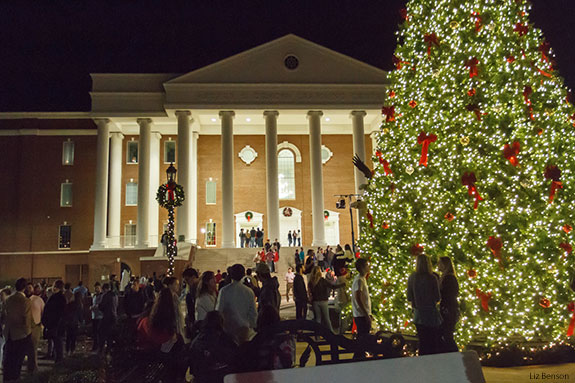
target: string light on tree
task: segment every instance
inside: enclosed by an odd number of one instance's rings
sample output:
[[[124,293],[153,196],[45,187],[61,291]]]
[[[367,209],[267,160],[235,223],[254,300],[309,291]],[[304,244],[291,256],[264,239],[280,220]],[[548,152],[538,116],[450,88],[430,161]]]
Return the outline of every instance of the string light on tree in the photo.
[[[184,188],[175,182],[177,170],[171,163],[166,171],[167,177],[167,183],[160,186],[157,192],[156,199],[161,207],[168,209],[168,223],[167,232],[168,238],[167,249],[168,265],[167,276],[173,276],[174,272],[174,267],[175,257],[177,253],[177,246],[174,233],[175,224],[174,223],[174,208],[181,206],[185,199]]]
[[[395,70],[389,73],[390,85],[382,111],[382,121],[375,161],[377,165],[366,191],[367,214],[362,219],[363,234],[359,243],[361,251],[373,261],[369,281],[376,321],[383,330],[413,332],[411,308],[406,299],[407,278],[414,268],[413,246],[417,244],[433,259],[446,255],[453,258],[460,284],[461,318],[456,333],[460,345],[466,345],[474,338],[482,340],[486,345],[507,344],[518,337],[558,342],[573,334],[575,326],[575,298],[568,282],[575,273],[573,252],[575,212],[572,207],[575,200],[575,128],[575,110],[553,62],[553,51],[542,35],[529,21],[530,4],[525,0],[409,0],[398,34],[398,46],[394,56]],[[382,280],[394,287],[383,289]]]

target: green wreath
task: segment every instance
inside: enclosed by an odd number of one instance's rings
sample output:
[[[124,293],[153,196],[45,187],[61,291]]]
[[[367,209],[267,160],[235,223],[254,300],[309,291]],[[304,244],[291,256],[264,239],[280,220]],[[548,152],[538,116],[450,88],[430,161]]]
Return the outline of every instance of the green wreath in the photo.
[[[253,213],[249,211],[245,213],[245,218],[246,218],[249,223],[253,217]]]
[[[170,189],[168,188],[168,184],[162,184],[158,189],[156,199],[161,207],[165,208],[174,207],[178,207],[182,205],[185,198],[184,190],[182,186],[176,183],[173,192],[173,200],[171,200],[169,195]]]

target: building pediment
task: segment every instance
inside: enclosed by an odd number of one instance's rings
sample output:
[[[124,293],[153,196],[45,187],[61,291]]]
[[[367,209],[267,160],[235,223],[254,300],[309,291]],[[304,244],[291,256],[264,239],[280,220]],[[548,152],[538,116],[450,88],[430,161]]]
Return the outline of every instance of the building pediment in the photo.
[[[166,86],[178,84],[383,84],[387,83],[387,73],[382,70],[297,36],[290,34],[280,38],[235,55],[228,58],[178,77],[167,82]]]

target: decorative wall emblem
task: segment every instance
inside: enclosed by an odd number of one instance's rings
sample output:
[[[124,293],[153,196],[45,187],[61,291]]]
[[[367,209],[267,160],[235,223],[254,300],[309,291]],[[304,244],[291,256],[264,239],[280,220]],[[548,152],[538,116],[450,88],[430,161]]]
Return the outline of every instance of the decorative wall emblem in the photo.
[[[323,164],[327,163],[332,157],[333,156],[333,152],[327,147],[328,146],[322,145],[321,153],[322,161]]]
[[[287,207],[283,209],[283,212],[282,212],[285,217],[291,217],[293,214],[293,212],[291,208]]]
[[[258,154],[253,148],[248,145],[246,145],[238,154],[241,159],[248,165],[250,165],[257,158]]]

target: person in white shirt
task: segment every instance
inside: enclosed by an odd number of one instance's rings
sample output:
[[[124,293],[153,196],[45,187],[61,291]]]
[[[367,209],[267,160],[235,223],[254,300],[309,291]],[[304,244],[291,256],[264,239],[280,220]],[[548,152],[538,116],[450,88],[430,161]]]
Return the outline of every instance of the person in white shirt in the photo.
[[[361,339],[370,333],[372,321],[373,319],[371,313],[371,301],[365,275],[369,274],[370,266],[366,258],[359,258],[356,262],[356,268],[358,272],[354,279],[352,287],[352,310],[354,319],[357,329],[358,339]]]
[[[201,275],[197,290],[197,297],[195,303],[195,318],[196,322],[204,320],[208,312],[214,311],[217,297],[217,285],[215,281],[215,274],[211,271],[206,271]]]
[[[293,268],[289,267],[288,271],[285,275],[286,287],[286,301],[289,302],[289,295],[291,290],[293,290],[293,284],[295,276],[295,274],[292,269]]]
[[[37,352],[43,332],[41,320],[45,304],[44,300],[39,296],[43,290],[38,283],[35,287],[32,283],[28,283],[26,290],[26,296],[30,299],[31,305],[31,309],[33,320],[31,338],[33,347],[29,356],[28,354],[28,372],[36,371],[38,367],[38,359]]]
[[[235,339],[238,344],[249,341],[254,334],[254,329],[257,323],[257,314],[255,300],[255,296],[252,290],[241,282],[245,272],[244,266],[240,264],[234,264],[230,269],[230,275],[233,282],[226,286],[220,291],[216,304],[216,310],[221,313],[224,321],[224,331]]]

